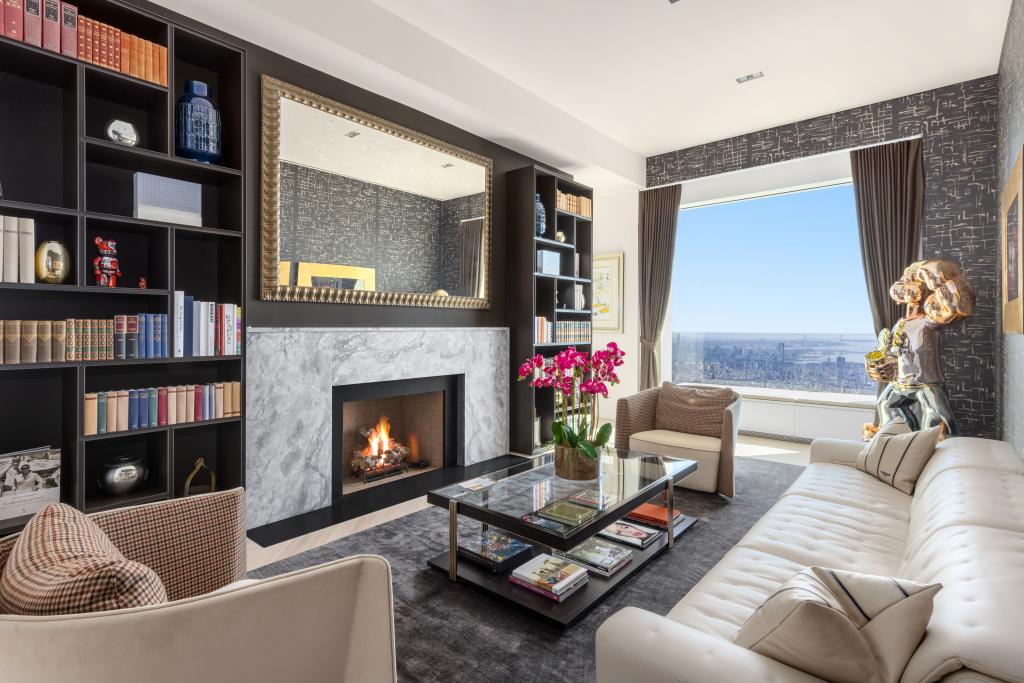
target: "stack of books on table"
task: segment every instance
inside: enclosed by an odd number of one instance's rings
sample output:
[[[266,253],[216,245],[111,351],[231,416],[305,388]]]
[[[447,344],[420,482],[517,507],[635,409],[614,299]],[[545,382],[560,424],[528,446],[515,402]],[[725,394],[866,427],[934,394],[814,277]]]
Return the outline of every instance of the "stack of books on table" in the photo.
[[[554,554],[566,558],[583,566],[590,572],[606,578],[611,576],[620,570],[633,559],[633,553],[630,549],[596,538],[591,538],[566,552],[554,550]]]
[[[505,571],[529,556],[532,546],[499,530],[486,530],[482,529],[465,538],[460,538],[458,546],[459,555],[486,567],[491,571],[496,573]]]
[[[665,532],[624,519],[609,525],[597,534],[603,537],[627,545],[642,549],[647,547],[661,536]]]
[[[511,582],[557,602],[562,602],[585,585],[588,579],[588,573],[586,568],[567,559],[542,553],[513,570],[509,577]]]
[[[667,507],[660,505],[649,503],[645,503],[626,515],[626,519],[644,524],[660,529],[666,530],[668,527],[667,519],[668,515]],[[683,517],[679,510],[673,510],[673,523],[677,524],[681,521]]]

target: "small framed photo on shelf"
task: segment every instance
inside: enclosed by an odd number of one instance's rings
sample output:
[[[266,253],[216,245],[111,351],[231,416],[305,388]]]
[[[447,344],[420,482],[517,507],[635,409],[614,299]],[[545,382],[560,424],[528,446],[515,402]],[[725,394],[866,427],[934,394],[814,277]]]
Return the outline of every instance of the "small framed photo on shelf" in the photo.
[[[60,501],[60,487],[61,451],[47,446],[10,453],[0,454],[0,522],[32,515],[48,504]]]
[[[623,253],[594,255],[592,270],[592,313],[593,331],[623,332]]]

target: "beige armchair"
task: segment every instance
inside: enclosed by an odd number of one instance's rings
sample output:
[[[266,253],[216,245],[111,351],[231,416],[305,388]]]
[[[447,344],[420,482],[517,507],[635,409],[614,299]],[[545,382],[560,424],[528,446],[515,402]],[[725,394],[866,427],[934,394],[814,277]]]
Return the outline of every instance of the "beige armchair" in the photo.
[[[676,385],[666,382],[663,386],[646,390],[617,402],[615,430],[615,447],[670,457],[693,459],[698,462],[698,471],[684,479],[677,485],[699,491],[716,492],[731,498],[734,494],[734,455],[739,425],[740,396],[730,389],[697,385]]]
[[[281,681],[395,681],[396,674],[391,573],[388,563],[380,556],[358,555],[262,580],[245,580],[245,514],[242,488],[90,515],[126,557],[150,566],[165,584],[169,602],[155,606],[67,616],[29,617],[0,614],[0,642],[4,643],[4,656],[0,662],[0,679],[7,683],[66,680],[112,683],[143,681],[149,683],[247,681],[274,683]],[[17,537],[0,538],[1,572]]]

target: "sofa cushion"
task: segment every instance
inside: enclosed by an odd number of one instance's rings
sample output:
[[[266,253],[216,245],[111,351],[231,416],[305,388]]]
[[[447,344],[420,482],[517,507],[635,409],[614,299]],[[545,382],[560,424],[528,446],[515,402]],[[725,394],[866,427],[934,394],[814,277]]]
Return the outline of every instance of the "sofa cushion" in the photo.
[[[829,568],[811,567],[802,570],[789,579],[759,607],[741,629],[736,638],[738,644],[804,671],[838,683],[895,683],[924,633],[932,610],[932,601],[941,584],[928,585],[885,576],[868,575]]]
[[[718,438],[661,430],[653,430],[632,434],[629,439],[629,450],[674,458],[692,459],[698,463],[698,470],[679,481],[677,485],[699,491],[712,492],[717,490],[721,442]]]
[[[983,469],[1019,474],[1024,474],[1024,461],[1010,444],[1004,441],[972,437],[950,437],[939,442],[932,457],[927,464],[919,477],[915,494],[920,494],[934,477],[947,470],[964,468]]]
[[[16,541],[0,578],[0,610],[6,613],[24,615],[51,615],[84,613],[151,605],[166,602],[166,592],[158,576],[146,566],[126,559],[114,546],[104,532],[84,514],[65,504],[50,504],[41,509],[28,523]]]
[[[737,395],[732,389],[715,387],[681,386],[665,381],[659,392],[655,416],[655,429],[672,431],[718,438],[722,438],[723,414],[726,408],[737,399]]]
[[[815,463],[810,465],[782,496],[796,495],[834,502],[853,508],[879,513],[909,523],[912,497],[884,484],[873,477],[851,466],[831,463]]]
[[[902,419],[894,419],[885,425],[868,443],[861,452],[855,463],[857,469],[867,473],[907,494],[912,495],[919,476],[932,455],[941,434],[941,427],[938,426],[913,432]]]

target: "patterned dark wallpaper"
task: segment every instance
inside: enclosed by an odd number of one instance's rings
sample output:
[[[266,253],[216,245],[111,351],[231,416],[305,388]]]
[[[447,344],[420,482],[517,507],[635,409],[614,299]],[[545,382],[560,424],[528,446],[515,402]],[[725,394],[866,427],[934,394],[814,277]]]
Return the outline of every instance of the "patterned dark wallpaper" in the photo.
[[[964,434],[994,437],[1000,432],[998,390],[996,382],[998,306],[996,270],[998,222],[996,161],[998,80],[995,75],[647,158],[647,182],[649,187],[813,155],[921,135],[926,179],[922,254],[927,257],[940,256],[959,262],[976,289],[979,301],[975,315],[943,332],[943,358],[948,391]]]
[[[429,292],[438,288],[453,289],[449,284],[457,281],[457,240],[459,220],[482,214],[482,194],[442,201],[282,161],[281,165],[280,260],[351,265],[376,268],[376,289],[386,291]]]
[[[1024,146],[1024,0],[1014,0],[1002,49],[999,72],[999,123],[998,127],[1000,195],[1013,163]],[[1015,445],[1020,453],[1024,453],[1024,336],[1016,334],[1003,335],[1003,437]]]

